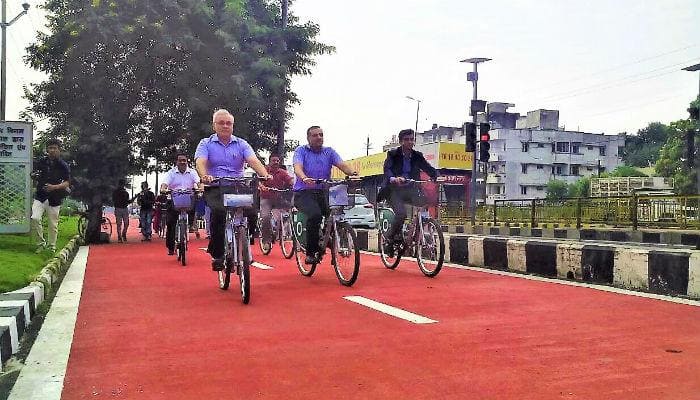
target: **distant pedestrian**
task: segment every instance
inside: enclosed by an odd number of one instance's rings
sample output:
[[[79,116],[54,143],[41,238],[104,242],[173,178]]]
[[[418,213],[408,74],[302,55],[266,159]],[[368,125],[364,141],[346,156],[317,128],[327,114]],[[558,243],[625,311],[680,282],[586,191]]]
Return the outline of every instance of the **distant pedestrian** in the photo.
[[[67,163],[60,158],[61,148],[61,142],[57,139],[49,139],[46,143],[46,149],[47,155],[37,161],[33,176],[37,181],[37,187],[32,206],[31,222],[35,229],[38,241],[36,252],[40,252],[47,248],[52,252],[56,251],[60,207],[64,198],[68,195],[68,190],[70,183],[70,169]],[[44,236],[42,220],[44,212],[46,212],[49,224],[48,244]]]
[[[115,211],[115,216],[117,229],[118,243],[127,242],[126,234],[129,226],[129,213],[128,206],[131,201],[129,194],[125,188],[126,184],[126,180],[122,179],[118,183],[118,187],[112,192],[112,200]]]
[[[140,208],[140,222],[142,237],[143,235],[142,241],[150,241],[152,234],[151,224],[153,216],[153,208],[155,201],[155,194],[150,189],[147,182],[145,181],[141,183],[141,191],[137,196],[137,203]]]

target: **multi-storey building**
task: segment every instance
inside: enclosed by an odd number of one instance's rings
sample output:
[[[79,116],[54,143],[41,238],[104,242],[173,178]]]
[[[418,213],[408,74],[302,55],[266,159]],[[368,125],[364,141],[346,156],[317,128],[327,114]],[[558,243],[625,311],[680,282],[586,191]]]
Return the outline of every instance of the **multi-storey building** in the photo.
[[[488,103],[486,112],[476,116],[479,123],[488,121],[491,125],[490,158],[486,170],[485,191],[487,195],[484,199],[483,177],[477,176],[477,201],[491,204],[498,199],[522,199],[545,198],[547,183],[555,179],[570,183],[587,176],[596,176],[603,172],[613,170],[622,163],[621,156],[625,141],[625,135],[608,135],[567,130],[559,126],[559,112],[555,110],[537,110],[528,112],[526,116],[506,111],[514,104],[506,103]],[[418,133],[416,138],[417,148],[437,142],[465,143],[465,137],[461,127],[439,126],[435,123],[430,130]],[[384,150],[398,146],[395,136],[385,146]]]

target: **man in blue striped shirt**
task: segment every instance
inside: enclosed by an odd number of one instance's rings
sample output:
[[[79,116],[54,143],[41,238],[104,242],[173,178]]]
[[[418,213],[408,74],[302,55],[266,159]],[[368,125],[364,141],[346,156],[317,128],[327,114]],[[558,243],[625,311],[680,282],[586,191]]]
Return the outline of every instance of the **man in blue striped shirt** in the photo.
[[[315,183],[314,179],[330,179],[332,166],[336,166],[347,175],[358,175],[347,163],[346,164],[333,148],[323,146],[323,130],[318,126],[311,126],[307,131],[308,145],[299,146],[294,152],[293,161],[294,171],[298,178],[294,185],[294,205],[308,217],[307,229],[307,251],[305,264],[315,264],[319,262],[319,231],[322,217],[330,215],[327,196],[322,186]]]

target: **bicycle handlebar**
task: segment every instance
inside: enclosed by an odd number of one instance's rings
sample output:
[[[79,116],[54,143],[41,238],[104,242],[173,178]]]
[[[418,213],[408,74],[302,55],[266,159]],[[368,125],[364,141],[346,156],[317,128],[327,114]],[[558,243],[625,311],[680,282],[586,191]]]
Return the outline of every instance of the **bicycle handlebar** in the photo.
[[[436,180],[416,180],[408,178],[404,178],[404,183],[442,183],[446,181],[447,180],[443,177],[437,177]],[[393,184],[397,184],[399,182],[393,182]]]

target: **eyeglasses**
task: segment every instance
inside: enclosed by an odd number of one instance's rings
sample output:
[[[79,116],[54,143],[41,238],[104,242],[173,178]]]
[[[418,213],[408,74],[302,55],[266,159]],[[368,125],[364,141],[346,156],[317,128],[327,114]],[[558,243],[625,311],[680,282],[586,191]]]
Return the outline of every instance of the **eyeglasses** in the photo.
[[[228,126],[232,126],[233,124],[233,122],[231,121],[217,121],[216,124],[219,125]]]

